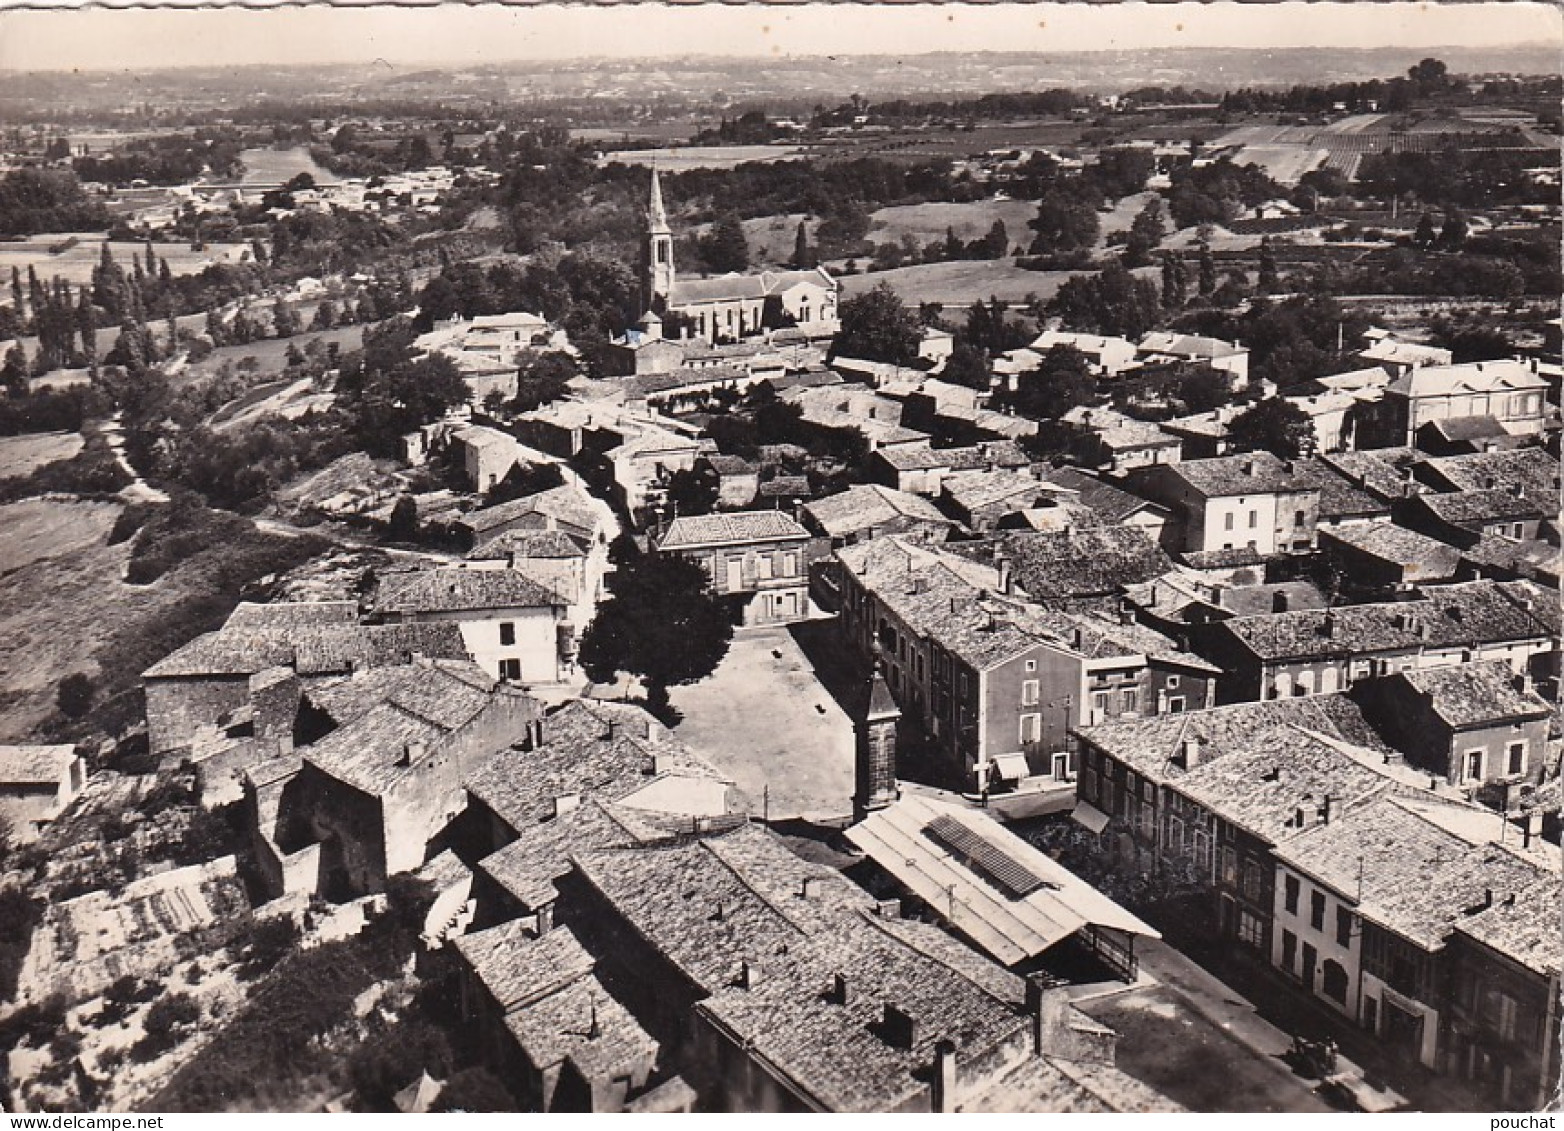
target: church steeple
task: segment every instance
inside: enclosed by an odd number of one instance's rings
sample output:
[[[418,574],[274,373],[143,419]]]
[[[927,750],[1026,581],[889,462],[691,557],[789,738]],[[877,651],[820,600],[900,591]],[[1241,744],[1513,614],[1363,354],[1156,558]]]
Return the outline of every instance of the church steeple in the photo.
[[[674,280],[673,239],[664,204],[658,171],[653,167],[651,176],[647,223],[646,243],[643,258],[643,306],[647,312],[666,312]]]
[[[854,810],[855,820],[862,820],[868,813],[890,806],[899,796],[896,762],[897,725],[901,715],[884,677],[883,666],[877,646],[865,714],[855,727],[855,773]]]

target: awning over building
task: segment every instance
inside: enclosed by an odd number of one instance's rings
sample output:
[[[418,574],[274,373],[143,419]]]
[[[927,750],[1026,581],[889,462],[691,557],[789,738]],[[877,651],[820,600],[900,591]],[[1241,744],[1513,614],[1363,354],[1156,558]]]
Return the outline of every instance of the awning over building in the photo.
[[[996,775],[1001,780],[1018,781],[1024,779],[1030,775],[1030,768],[1025,755],[1018,753],[995,755],[991,761]]]
[[[909,794],[846,831],[846,837],[950,924],[1002,964],[1014,965],[1042,952],[1086,927],[1100,927],[1135,935],[1159,937],[1159,933],[984,813]]]
[[[1109,824],[1110,818],[1088,802],[1082,800],[1077,802],[1071,814],[1073,820],[1085,827],[1094,834],[1100,834]]]

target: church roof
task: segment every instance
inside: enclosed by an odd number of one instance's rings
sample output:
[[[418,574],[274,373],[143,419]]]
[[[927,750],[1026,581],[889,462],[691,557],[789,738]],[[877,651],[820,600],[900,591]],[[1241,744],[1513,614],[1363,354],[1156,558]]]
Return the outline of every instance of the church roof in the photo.
[[[661,190],[659,174],[654,167],[651,174],[650,197],[648,213],[649,230],[651,234],[665,234],[670,231]]]
[[[769,295],[782,293],[797,285],[806,284],[833,291],[837,290],[837,283],[823,268],[804,271],[764,272],[753,275],[740,275],[736,273],[706,279],[675,279],[669,299],[672,307],[718,302],[763,298]]]

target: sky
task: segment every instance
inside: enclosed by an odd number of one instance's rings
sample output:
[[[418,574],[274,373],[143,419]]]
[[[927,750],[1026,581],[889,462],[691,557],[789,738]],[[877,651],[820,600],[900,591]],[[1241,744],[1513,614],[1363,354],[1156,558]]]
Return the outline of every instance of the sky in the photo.
[[[362,3],[268,8],[7,10],[0,0],[0,70],[122,69],[130,59],[138,67],[349,62],[476,64],[517,60],[702,54],[736,56],[790,55],[921,54],[935,51],[1132,49],[1165,46],[1247,47],[1500,46],[1562,42],[1564,15],[1554,4],[1506,0],[1484,3],[1331,3],[895,4],[667,4],[395,7]]]

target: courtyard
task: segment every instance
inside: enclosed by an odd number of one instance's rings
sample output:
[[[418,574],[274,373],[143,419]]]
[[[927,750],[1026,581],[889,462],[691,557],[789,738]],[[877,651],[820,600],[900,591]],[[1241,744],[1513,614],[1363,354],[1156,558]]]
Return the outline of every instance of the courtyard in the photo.
[[[844,817],[851,812],[854,740],[852,722],[817,677],[814,668],[786,627],[738,630],[726,657],[710,677],[695,684],[670,689],[671,704],[683,715],[675,734],[734,782],[754,815],[776,819]]]

